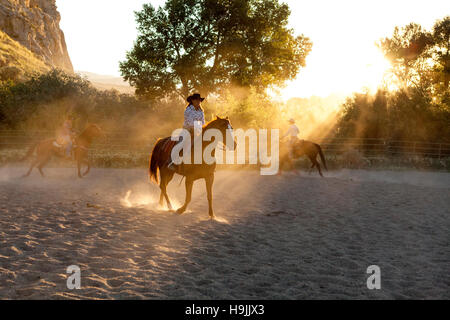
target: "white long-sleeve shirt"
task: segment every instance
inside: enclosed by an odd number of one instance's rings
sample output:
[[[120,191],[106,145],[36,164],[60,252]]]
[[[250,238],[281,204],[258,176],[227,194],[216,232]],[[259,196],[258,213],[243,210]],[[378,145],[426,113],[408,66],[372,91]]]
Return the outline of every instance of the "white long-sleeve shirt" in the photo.
[[[284,138],[288,136],[289,136],[290,139],[295,138],[297,138],[300,132],[298,128],[295,124],[292,124],[289,128],[285,135],[282,137]]]
[[[192,104],[185,109],[184,116],[184,123],[183,128],[187,129],[191,129],[194,128],[194,123],[199,121],[202,127],[205,123],[204,113],[201,108],[197,110]]]

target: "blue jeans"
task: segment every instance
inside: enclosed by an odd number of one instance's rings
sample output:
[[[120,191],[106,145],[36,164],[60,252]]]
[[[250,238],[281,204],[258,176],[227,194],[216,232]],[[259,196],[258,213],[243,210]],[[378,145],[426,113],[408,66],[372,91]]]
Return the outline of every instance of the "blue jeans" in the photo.
[[[67,157],[70,157],[71,155],[72,145],[72,141],[68,141],[70,142],[67,142],[66,149],[66,153]]]

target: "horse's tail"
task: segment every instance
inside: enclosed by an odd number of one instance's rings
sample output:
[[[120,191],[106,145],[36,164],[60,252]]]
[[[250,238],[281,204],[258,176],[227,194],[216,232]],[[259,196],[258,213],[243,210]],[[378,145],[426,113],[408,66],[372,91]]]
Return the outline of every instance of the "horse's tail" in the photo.
[[[316,145],[318,149],[321,160],[326,170],[328,171],[328,170],[325,159],[324,154],[323,154],[321,146],[318,144],[316,144]]]
[[[38,144],[39,143],[34,143],[34,144],[30,146],[27,152],[24,157],[19,160],[20,161],[24,161],[31,157],[35,150]]]
[[[150,157],[149,171],[150,179],[158,184],[159,182],[158,175],[158,171],[159,167],[158,162],[160,155],[160,148],[161,150],[160,143],[161,139],[159,139],[155,145],[152,151],[151,158]]]

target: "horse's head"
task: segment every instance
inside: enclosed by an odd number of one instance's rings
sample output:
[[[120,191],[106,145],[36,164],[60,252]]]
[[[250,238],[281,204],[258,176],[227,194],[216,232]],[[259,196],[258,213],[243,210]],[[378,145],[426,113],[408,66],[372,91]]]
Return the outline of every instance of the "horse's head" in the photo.
[[[236,140],[235,140],[231,123],[228,117],[224,118],[220,118],[219,116],[216,116],[216,119],[210,122],[207,126],[208,129],[216,129],[220,131],[222,135],[222,137],[225,137],[224,142],[224,143],[230,150],[228,141],[233,141],[233,145],[232,150],[235,150],[237,146]]]

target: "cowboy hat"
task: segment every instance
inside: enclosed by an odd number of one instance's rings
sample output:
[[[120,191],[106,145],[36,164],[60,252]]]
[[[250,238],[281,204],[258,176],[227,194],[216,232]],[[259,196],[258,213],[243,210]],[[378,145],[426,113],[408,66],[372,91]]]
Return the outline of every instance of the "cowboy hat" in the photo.
[[[194,94],[188,97],[187,100],[188,102],[192,102],[192,100],[196,100],[197,99],[201,101],[202,101],[206,98],[202,98],[200,94],[198,93],[194,93]]]

